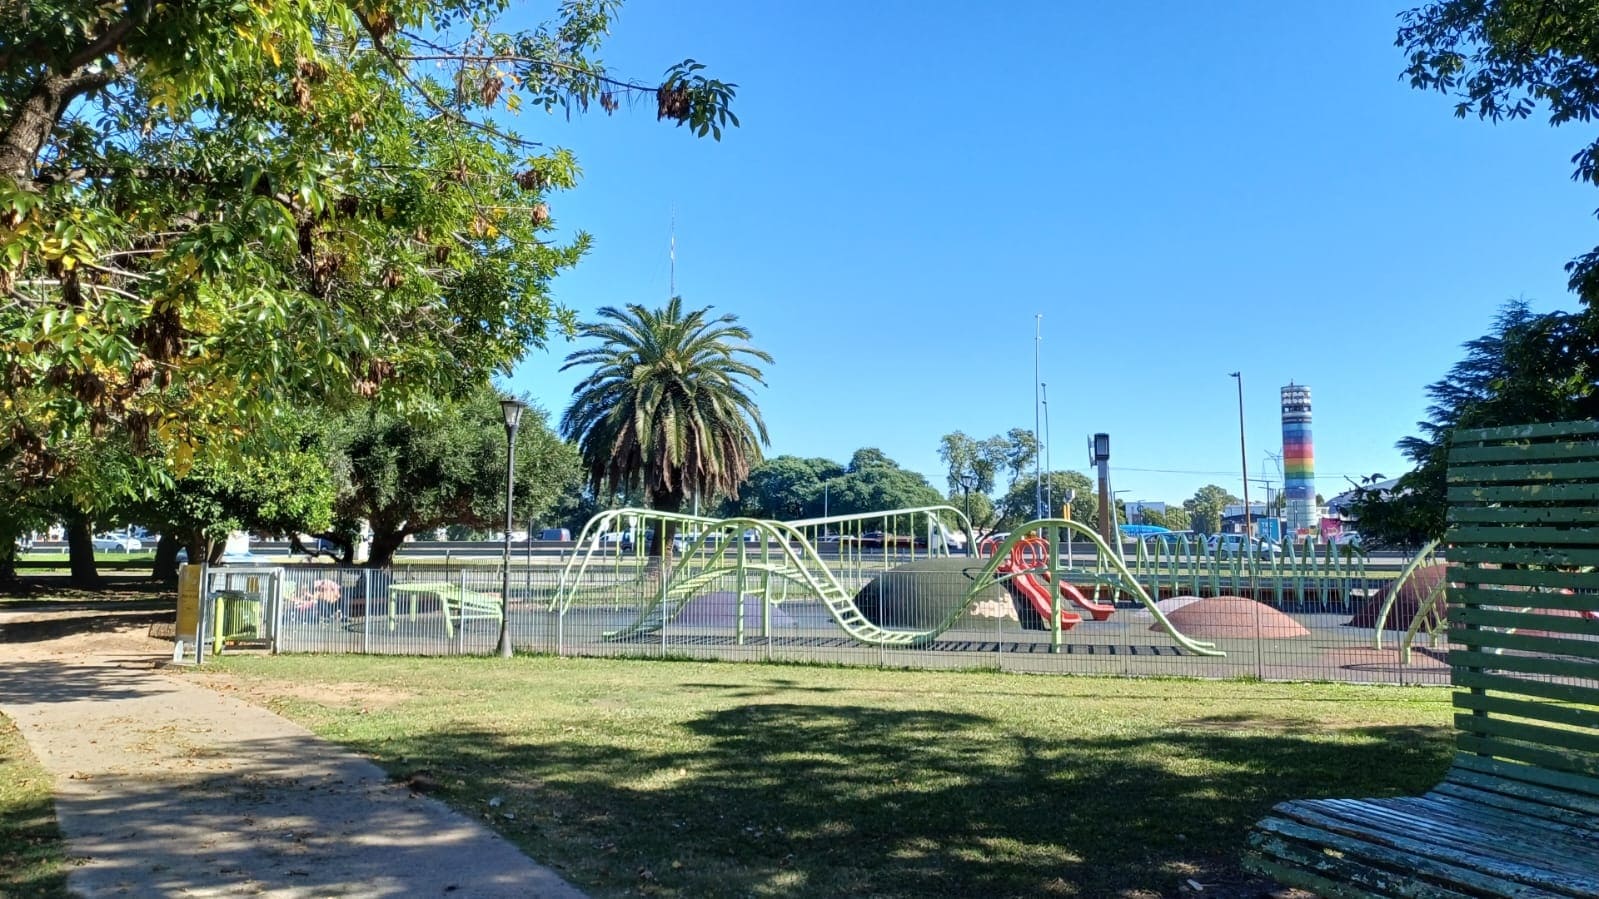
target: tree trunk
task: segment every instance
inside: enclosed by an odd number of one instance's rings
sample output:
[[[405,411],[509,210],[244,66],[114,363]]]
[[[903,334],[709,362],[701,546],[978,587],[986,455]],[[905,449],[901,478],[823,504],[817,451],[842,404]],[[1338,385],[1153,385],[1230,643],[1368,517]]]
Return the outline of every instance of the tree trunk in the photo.
[[[391,565],[393,557],[403,543],[405,531],[389,532],[374,531],[369,551],[369,557],[365,565],[369,568],[386,568]]]
[[[176,537],[169,533],[163,533],[156,547],[152,573],[152,579],[170,583],[176,581],[178,573],[177,555],[181,545],[180,540]]]
[[[92,522],[88,518],[79,516],[70,516],[65,519],[69,555],[70,577],[69,581],[73,586],[91,588],[99,586],[100,582],[94,555]]]
[[[0,562],[0,583],[14,583],[17,579],[17,547],[14,538],[10,539],[0,538]]]

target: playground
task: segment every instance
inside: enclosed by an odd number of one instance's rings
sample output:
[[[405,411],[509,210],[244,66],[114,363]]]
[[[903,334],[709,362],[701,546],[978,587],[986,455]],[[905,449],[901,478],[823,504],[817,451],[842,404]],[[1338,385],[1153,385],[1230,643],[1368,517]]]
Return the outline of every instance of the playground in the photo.
[[[564,655],[696,658],[1146,676],[1247,677],[1408,684],[1446,684],[1448,671],[1441,646],[1441,564],[1432,549],[1384,569],[1351,550],[1289,552],[1269,561],[1207,555],[1201,547],[1134,545],[1127,560],[1078,522],[1036,521],[1003,539],[965,542],[951,536],[967,528],[957,509],[939,506],[789,522],[711,519],[626,508],[602,513],[579,536],[576,551],[556,564],[518,566],[507,574],[497,566],[403,566],[384,571],[303,566],[209,570],[204,588],[208,652],[234,645],[269,645],[277,651],[436,655],[492,653],[497,642],[503,606],[512,643],[519,650]],[[653,556],[648,535],[658,535],[669,551]],[[645,535],[637,540],[606,539],[619,532]],[[231,615],[243,598],[250,615]]]

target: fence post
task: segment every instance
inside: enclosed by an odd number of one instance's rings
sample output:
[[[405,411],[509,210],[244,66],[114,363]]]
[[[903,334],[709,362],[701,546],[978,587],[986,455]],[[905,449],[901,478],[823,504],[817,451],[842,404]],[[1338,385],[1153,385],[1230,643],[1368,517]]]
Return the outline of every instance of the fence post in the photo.
[[[364,596],[362,623],[362,654],[370,653],[369,643],[370,639],[370,621],[375,599],[372,582],[372,572],[370,568],[363,573],[363,598]]]

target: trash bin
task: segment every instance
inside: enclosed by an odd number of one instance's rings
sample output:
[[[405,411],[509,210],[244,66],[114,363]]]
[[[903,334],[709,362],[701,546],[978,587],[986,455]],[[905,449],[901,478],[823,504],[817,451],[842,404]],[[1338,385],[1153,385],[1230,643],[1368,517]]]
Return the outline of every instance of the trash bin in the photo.
[[[216,628],[213,635],[218,644],[225,642],[255,639],[259,637],[262,597],[258,594],[239,591],[220,591],[214,595]]]

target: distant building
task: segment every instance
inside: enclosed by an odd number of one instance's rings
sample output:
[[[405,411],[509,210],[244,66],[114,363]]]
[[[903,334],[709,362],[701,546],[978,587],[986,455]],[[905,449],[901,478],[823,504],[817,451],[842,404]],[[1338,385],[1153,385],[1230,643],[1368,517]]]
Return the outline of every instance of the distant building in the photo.
[[[1326,504],[1326,511],[1329,516],[1344,518],[1349,516],[1349,508],[1356,498],[1358,491],[1354,489],[1339,494],[1328,500]],[[1399,478],[1393,478],[1366,485],[1362,485],[1362,489],[1385,494],[1392,492],[1398,484]]]

